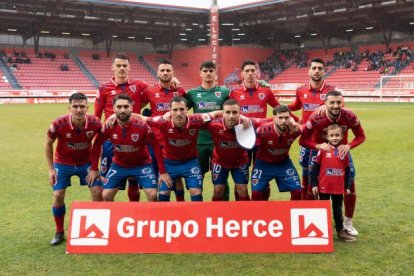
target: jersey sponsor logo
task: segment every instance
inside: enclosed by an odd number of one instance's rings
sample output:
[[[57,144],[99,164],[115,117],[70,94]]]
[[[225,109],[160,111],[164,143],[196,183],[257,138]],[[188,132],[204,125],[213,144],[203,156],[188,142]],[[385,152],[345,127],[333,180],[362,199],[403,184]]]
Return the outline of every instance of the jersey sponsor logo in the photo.
[[[168,103],[157,103],[156,105],[156,109],[159,111],[164,111],[169,110],[170,106],[170,104]]]
[[[71,137],[71,133],[67,133],[66,135],[66,139],[72,138]]]
[[[133,93],[136,92],[136,85],[133,85],[129,86],[130,89]]]
[[[137,142],[139,138],[139,134],[131,134],[131,138],[133,142]]]
[[[169,137],[168,142],[169,144],[176,147],[181,147],[191,144],[191,141],[186,139],[170,139]]]
[[[196,130],[194,129],[189,129],[189,133],[192,137],[196,132]]]
[[[72,223],[70,239],[69,241],[70,245],[83,246],[107,246],[109,238],[110,218],[111,211],[108,209],[74,209],[72,216]]]
[[[329,238],[328,221],[331,221],[325,218],[329,217],[328,216],[327,209],[321,208],[292,208],[290,212],[291,219],[291,231],[292,245],[329,245]]]
[[[265,93],[258,93],[258,96],[260,100],[264,100],[265,96]]]
[[[307,103],[303,105],[303,110],[306,111],[314,111],[321,106],[320,105],[320,104]]]
[[[114,145],[114,150],[117,152],[122,152],[126,153],[131,152],[135,152],[139,151],[139,147],[135,147],[132,145]]]
[[[326,97],[326,94],[320,94],[320,99],[324,101]]]
[[[86,134],[87,138],[92,138],[94,133],[93,131],[87,131]]]
[[[215,96],[218,98],[222,97],[221,96],[221,92],[215,92]]]
[[[203,110],[216,110],[221,109],[219,105],[215,102],[209,102],[201,101],[197,103],[197,105],[198,109]]]
[[[232,149],[233,148],[238,148],[240,147],[238,143],[236,142],[238,141],[220,141],[220,148]]]
[[[241,109],[242,113],[259,113],[264,112],[264,109],[262,108],[258,105],[244,105],[240,107],[242,108]]]
[[[342,169],[332,168],[328,168],[325,170],[325,174],[328,176],[343,176],[344,174],[343,170]]]
[[[83,150],[88,148],[89,147],[89,143],[67,143],[67,147],[73,150]]]
[[[269,152],[273,155],[282,155],[288,152],[289,149],[268,149]]]

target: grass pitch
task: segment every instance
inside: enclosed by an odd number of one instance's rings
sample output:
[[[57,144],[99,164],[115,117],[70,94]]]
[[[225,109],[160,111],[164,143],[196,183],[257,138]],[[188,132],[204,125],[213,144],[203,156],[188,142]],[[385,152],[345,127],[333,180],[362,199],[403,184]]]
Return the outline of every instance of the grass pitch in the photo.
[[[121,275],[130,274],[173,275],[203,275],[207,274],[230,275],[289,275],[294,274],[317,275],[393,275],[414,275],[414,237],[412,233],[414,217],[414,171],[412,167],[414,162],[414,105],[402,103],[356,103],[346,105],[358,114],[367,135],[367,141],[352,151],[357,171],[356,187],[358,196],[354,223],[360,233],[357,242],[348,244],[335,240],[335,252],[331,254],[173,254],[99,255],[65,255],[65,245],[50,247],[49,242],[54,233],[54,224],[51,212],[52,192],[47,179],[47,168],[44,156],[45,135],[50,122],[59,115],[66,113],[66,105],[0,105],[1,148],[0,153],[0,185],[2,193],[0,199],[0,275],[62,275]],[[90,200],[87,188],[80,188],[77,179],[67,191],[67,207],[73,200]],[[272,200],[287,200],[290,195],[277,193],[273,183]],[[211,198],[212,184],[207,180],[204,195],[205,201]],[[297,165],[298,149],[297,142],[291,150],[291,156]],[[120,201],[126,201],[126,193],[120,192],[116,198]],[[69,212],[67,208],[66,230]]]

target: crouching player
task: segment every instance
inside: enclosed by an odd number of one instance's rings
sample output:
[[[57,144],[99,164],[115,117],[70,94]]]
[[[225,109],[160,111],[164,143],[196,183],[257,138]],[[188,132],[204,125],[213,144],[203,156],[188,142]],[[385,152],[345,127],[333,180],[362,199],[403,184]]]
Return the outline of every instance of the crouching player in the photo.
[[[316,197],[319,193],[319,200],[332,200],[332,207],[334,220],[338,238],[344,241],[349,242],[355,241],[356,238],[348,234],[343,225],[342,206],[344,190],[348,196],[351,192],[350,189],[351,185],[350,174],[350,167],[349,154],[342,155],[337,147],[341,144],[343,136],[342,129],[338,124],[330,124],[327,129],[327,140],[330,147],[329,151],[323,150],[319,150],[315,161],[312,167],[311,176],[311,184],[313,193]]]
[[[57,245],[64,241],[64,229],[65,203],[64,203],[66,188],[71,185],[71,176],[79,176],[81,186],[87,184],[87,177],[91,164],[91,157],[92,141],[101,130],[102,126],[100,120],[96,117],[92,115],[87,115],[88,106],[87,101],[87,97],[81,93],[74,93],[69,98],[69,108],[70,114],[62,116],[54,120],[50,126],[47,134],[45,146],[45,152],[49,170],[49,182],[53,189],[53,194],[54,200],[52,210],[56,226],[56,231],[55,236],[50,242],[51,245]],[[93,201],[102,201],[101,188],[101,184],[99,180],[90,183],[89,188]],[[54,159],[53,156],[53,143],[58,140]]]
[[[92,162],[91,170],[88,175],[88,182],[91,182],[99,176],[98,171],[98,163],[101,152],[101,147],[105,140],[109,139],[113,145],[114,156],[103,186],[103,199],[106,201],[114,201],[114,198],[119,189],[124,187],[128,178],[131,177],[135,178],[145,193],[148,201],[157,201],[157,187],[156,178],[147,146],[152,145],[158,163],[160,174],[159,181],[164,181],[171,184],[171,179],[166,172],[162,157],[161,149],[150,127],[143,121],[137,118],[131,117],[133,106],[132,99],[126,94],[119,94],[113,100],[113,108],[117,118],[113,128],[106,128],[101,135],[99,135],[93,147]]]
[[[291,200],[301,200],[301,189],[299,177],[297,171],[292,162],[289,156],[289,151],[294,141],[302,132],[300,126],[294,122],[288,107],[284,105],[278,105],[273,110],[273,122],[267,123],[257,129],[257,138],[260,142],[260,146],[256,155],[256,159],[253,167],[251,180],[252,186],[252,200],[268,200],[266,193],[268,182],[275,179],[280,192],[291,191]]]

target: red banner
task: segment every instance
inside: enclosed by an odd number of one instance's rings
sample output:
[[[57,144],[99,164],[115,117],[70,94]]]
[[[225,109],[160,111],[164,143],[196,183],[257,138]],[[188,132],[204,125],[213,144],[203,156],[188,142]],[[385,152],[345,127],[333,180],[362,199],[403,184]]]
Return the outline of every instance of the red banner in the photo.
[[[174,202],[168,203],[90,202],[76,202],[72,203],[70,224],[67,245],[67,253],[226,253],[246,252],[255,253],[278,252],[333,252],[330,201],[271,201],[269,202],[226,202],[180,203]]]

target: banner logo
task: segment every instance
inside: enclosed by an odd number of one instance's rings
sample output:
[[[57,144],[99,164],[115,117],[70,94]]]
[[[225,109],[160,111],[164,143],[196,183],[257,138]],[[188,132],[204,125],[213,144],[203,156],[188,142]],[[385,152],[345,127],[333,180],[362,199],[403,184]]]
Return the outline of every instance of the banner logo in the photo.
[[[109,238],[110,216],[111,211],[108,209],[77,209],[73,211],[72,224],[69,241],[70,245],[81,246],[107,246]]]
[[[315,209],[308,208],[306,209],[291,209],[291,227],[292,245],[329,245],[328,222],[326,218],[328,214],[326,209],[313,208]]]

